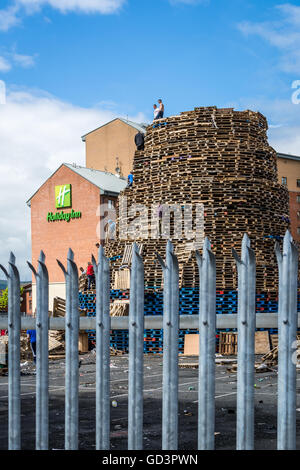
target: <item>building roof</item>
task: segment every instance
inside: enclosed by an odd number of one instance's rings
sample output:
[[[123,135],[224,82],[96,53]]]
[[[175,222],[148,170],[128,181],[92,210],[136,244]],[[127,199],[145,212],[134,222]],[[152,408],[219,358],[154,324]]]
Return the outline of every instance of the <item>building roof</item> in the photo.
[[[128,120],[121,118],[116,118],[112,120],[87,133],[81,137],[83,142],[85,142],[86,136],[98,130],[107,125],[108,125],[117,120],[119,120],[128,125],[136,129],[136,130],[145,134],[146,132],[146,130],[147,124],[143,123],[138,123]]]
[[[123,178],[117,176],[111,173],[84,167],[74,164],[69,164],[65,163],[64,165],[84,178],[89,181],[100,189],[100,194],[114,193],[118,194],[125,188],[127,184],[127,180]]]
[[[290,159],[292,160],[299,161],[300,163],[300,156],[291,155],[289,154],[277,153],[278,158],[286,159]]]
[[[113,195],[117,195],[125,188],[127,184],[127,180],[123,178],[117,176],[111,173],[84,167],[74,164],[63,163],[43,184],[44,184],[63,166],[65,166],[79,175],[100,189],[100,194]],[[39,190],[40,188],[30,197],[26,204],[30,206],[31,200]]]

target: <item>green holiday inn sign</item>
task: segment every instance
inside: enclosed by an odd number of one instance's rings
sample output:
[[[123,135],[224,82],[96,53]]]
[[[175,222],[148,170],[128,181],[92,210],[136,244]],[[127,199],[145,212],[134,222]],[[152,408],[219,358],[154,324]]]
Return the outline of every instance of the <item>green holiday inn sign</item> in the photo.
[[[65,185],[55,186],[55,195],[56,209],[64,209],[72,207],[72,187],[70,183]],[[48,222],[61,221],[65,221],[70,222],[71,219],[80,219],[83,214],[79,211],[74,211],[72,208],[71,212],[64,212],[64,210],[59,211],[55,213],[51,212],[48,212],[47,219]]]

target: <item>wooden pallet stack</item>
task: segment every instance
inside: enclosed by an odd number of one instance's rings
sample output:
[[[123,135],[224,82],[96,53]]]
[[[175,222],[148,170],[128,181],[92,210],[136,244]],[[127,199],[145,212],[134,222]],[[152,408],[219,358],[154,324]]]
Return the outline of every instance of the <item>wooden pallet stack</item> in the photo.
[[[136,151],[133,166],[134,183],[132,187],[124,190],[119,197],[118,210],[117,239],[106,243],[106,255],[111,258],[124,253],[125,247],[135,241],[143,244],[143,253],[146,285],[150,287],[162,287],[162,270],[156,259],[156,252],[164,257],[167,239],[171,237],[180,265],[180,282],[182,287],[195,287],[199,284],[194,242],[183,235],[178,240],[173,236],[171,219],[171,234],[155,238],[155,230],[150,231],[151,223],[157,223],[157,205],[162,204],[192,205],[192,215],[195,216],[197,204],[204,204],[204,229],[197,240],[198,248],[202,245],[204,236],[209,236],[217,261],[217,289],[237,289],[237,279],[234,261],[232,255],[232,247],[240,252],[243,234],[248,232],[257,260],[257,288],[264,291],[273,290],[278,282],[274,245],[275,240],[283,236],[289,225],[281,218],[289,213],[288,190],[277,182],[276,152],[268,145],[267,134],[268,125],[265,117],[257,112],[208,107],[199,108],[157,121],[147,127],[144,151]],[[147,207],[148,223],[140,222],[140,234],[135,236],[131,225],[135,217],[122,209],[125,195],[128,209],[134,204],[142,204]],[[120,259],[114,262],[113,270],[118,270],[122,264]]]

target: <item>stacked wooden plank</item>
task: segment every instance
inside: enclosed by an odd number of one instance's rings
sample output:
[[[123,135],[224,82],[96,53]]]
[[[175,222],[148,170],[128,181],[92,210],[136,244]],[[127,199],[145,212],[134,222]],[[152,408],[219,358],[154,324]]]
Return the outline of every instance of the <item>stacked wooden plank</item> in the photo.
[[[110,306],[110,316],[113,317],[128,316],[129,314],[129,300],[125,299],[123,300],[115,300]]]
[[[62,298],[58,297],[55,297],[53,300],[53,316],[56,317],[65,317],[66,313],[66,300]],[[86,316],[86,309],[84,308],[79,308],[79,312],[80,316]],[[94,292],[95,291],[91,292],[94,293]]]
[[[277,283],[277,268],[274,252],[274,240],[281,240],[288,226],[282,216],[289,214],[287,189],[278,183],[277,174],[276,152],[269,146],[267,138],[268,125],[264,116],[257,112],[209,107],[199,108],[155,122],[147,128],[144,151],[136,151],[133,168],[134,181],[132,188],[124,189],[119,198],[118,210],[117,239],[106,244],[106,255],[111,258],[124,253],[125,247],[134,241],[143,244],[143,257],[145,261],[145,273],[146,285],[150,287],[160,287],[162,283],[162,269],[156,261],[156,253],[164,256],[167,239],[171,239],[180,262],[180,280],[182,288],[198,286],[198,273],[193,242],[183,234],[177,239],[172,232],[172,216],[170,235],[162,233],[157,239],[157,209],[158,204],[185,206],[192,205],[192,214],[195,219],[197,204],[204,204],[204,229],[197,237],[198,248],[202,245],[204,236],[208,236],[217,259],[217,289],[237,289],[237,279],[235,265],[232,256],[232,247],[240,252],[243,233],[248,232],[257,258],[257,288],[265,291],[273,290]],[[136,222],[136,217],[129,211],[123,211],[125,195],[127,208],[141,204],[147,207],[148,223]],[[119,269],[122,261],[117,259],[114,264],[114,269]],[[138,236],[134,231],[134,225],[140,226]]]
[[[50,354],[60,354],[64,353],[65,343],[65,335],[64,331],[59,331],[51,330],[49,331],[48,340],[48,350]]]

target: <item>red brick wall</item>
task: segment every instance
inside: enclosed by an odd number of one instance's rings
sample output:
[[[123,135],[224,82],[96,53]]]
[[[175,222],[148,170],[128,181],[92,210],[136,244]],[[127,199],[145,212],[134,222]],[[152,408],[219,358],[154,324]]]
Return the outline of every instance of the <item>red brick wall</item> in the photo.
[[[64,282],[64,276],[56,261],[57,258],[66,266],[67,255],[69,246],[73,250],[78,268],[81,266],[85,268],[92,255],[97,256],[97,249],[95,245],[98,240],[96,231],[99,218],[96,214],[100,199],[100,189],[89,182],[65,166],[62,166],[49,180],[48,179],[31,200],[32,257],[33,266],[37,267],[37,262],[41,250],[43,250],[46,256],[46,262],[49,273],[49,282]],[[55,185],[72,184],[72,210],[82,212],[82,219],[71,219],[70,222],[62,221],[48,222],[47,219],[48,212],[56,213],[62,209],[56,209],[55,204]],[[63,209],[65,213],[71,211],[71,209]]]
[[[300,217],[298,217],[298,211],[300,214],[300,204],[297,200],[297,196],[300,196],[300,191],[298,192],[294,192],[290,191],[289,193],[290,201],[290,209],[291,229],[292,235],[295,241],[299,242],[300,244],[300,236],[297,232],[297,228],[300,227]]]

